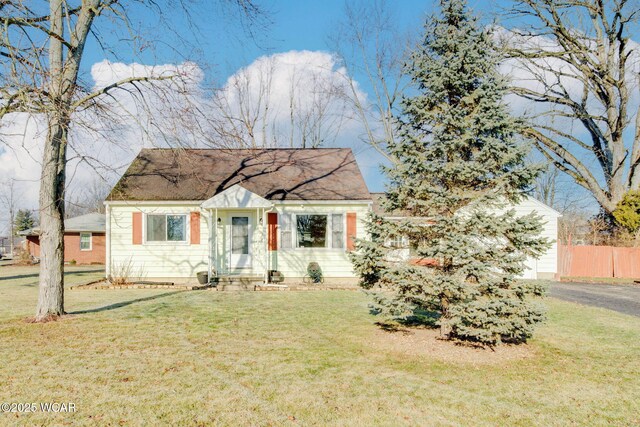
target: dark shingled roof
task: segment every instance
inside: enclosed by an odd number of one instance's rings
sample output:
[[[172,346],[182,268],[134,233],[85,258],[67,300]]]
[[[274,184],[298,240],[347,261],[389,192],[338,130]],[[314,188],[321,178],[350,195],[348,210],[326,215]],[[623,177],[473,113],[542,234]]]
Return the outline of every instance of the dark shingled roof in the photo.
[[[372,204],[372,209],[375,214],[384,217],[410,217],[412,216],[408,211],[404,210],[396,210],[389,213],[385,212],[384,208],[382,204],[386,196],[385,193],[376,192],[371,194],[370,192],[373,203]]]
[[[87,232],[104,233],[106,229],[105,222],[106,224],[106,218],[104,214],[96,213],[89,213],[81,216],[65,219],[64,224],[65,232]],[[17,233],[23,236],[38,236],[40,233],[40,227],[34,227]]]
[[[115,201],[206,200],[238,183],[248,190],[269,200],[371,200],[370,194],[358,167],[351,149],[326,148],[321,149],[143,149],[108,196],[106,200]]]

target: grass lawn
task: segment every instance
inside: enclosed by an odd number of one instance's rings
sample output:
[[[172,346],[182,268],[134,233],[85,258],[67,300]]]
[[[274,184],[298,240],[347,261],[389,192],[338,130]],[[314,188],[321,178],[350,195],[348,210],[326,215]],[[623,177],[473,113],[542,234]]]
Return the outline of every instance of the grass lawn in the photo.
[[[365,294],[348,291],[287,292],[231,292],[143,290],[71,290],[66,293],[66,308],[74,316],[46,324],[27,324],[24,319],[33,314],[37,293],[34,276],[0,266],[0,402],[74,402],[78,411],[72,414],[0,414],[0,425],[12,424],[35,425],[139,425],[144,424],[301,425],[640,425],[640,319],[601,309],[589,308],[549,299],[550,320],[530,343],[530,358],[484,364],[447,362],[424,353],[414,355],[388,345],[369,311]],[[69,273],[69,280],[86,281],[92,273]]]

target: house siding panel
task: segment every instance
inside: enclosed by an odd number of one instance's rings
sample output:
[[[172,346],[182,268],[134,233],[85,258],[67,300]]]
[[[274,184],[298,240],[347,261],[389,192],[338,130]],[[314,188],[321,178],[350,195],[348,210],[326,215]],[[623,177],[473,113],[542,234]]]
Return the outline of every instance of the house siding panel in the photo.
[[[188,224],[187,229],[189,235],[186,242],[162,242],[144,243],[144,235],[140,245],[133,245],[131,239],[133,224],[134,213],[138,213],[144,225],[143,214],[154,213],[166,213],[185,214],[191,220],[190,212],[194,211],[194,206],[174,205],[157,205],[141,203],[135,205],[123,206],[112,206],[110,218],[110,251],[111,261],[109,266],[111,275],[116,275],[124,269],[130,269],[130,277],[141,278],[184,278],[195,279],[195,274],[199,271],[206,271],[208,267],[208,257],[207,253],[208,229],[205,215],[199,215],[200,227],[200,244],[190,244],[192,227]]]
[[[363,220],[371,208],[368,202],[359,202],[335,204],[329,203],[291,203],[275,202],[274,211],[263,216],[263,210],[245,210],[252,217],[253,231],[253,241],[252,245],[253,269],[245,273],[264,274],[267,269],[278,269],[290,280],[305,276],[308,263],[313,261],[318,262],[326,278],[351,278],[355,277],[348,255],[347,237],[350,233],[348,223],[349,213],[355,213],[355,237],[365,239],[366,233]],[[208,253],[209,231],[207,222],[209,211],[200,211],[197,205],[165,204],[160,205],[149,202],[132,202],[132,205],[112,205],[109,226],[111,234],[111,274],[125,266],[129,266],[132,276],[151,279],[156,278],[195,279],[195,274],[208,268]],[[342,213],[345,219],[345,248],[340,249],[322,248],[298,248],[271,250],[267,252],[275,244],[269,237],[269,230],[273,231],[273,217],[280,219],[282,214],[327,214]],[[156,242],[145,245],[143,235],[141,245],[132,244],[133,213],[139,213],[141,220],[141,230],[144,229],[144,213],[183,213],[189,218],[187,243]],[[557,273],[557,229],[558,213],[530,199],[526,199],[514,208],[522,216],[534,211],[543,216],[544,227],[541,235],[554,242],[551,248],[537,260],[529,260],[528,264],[534,268],[529,277],[551,277]],[[217,217],[212,217],[212,222],[218,230],[216,242],[218,255],[213,264],[222,274],[228,272],[228,260],[226,254],[229,233],[228,220],[231,211],[219,210]],[[196,217],[192,212],[198,212],[199,227],[192,224]],[[199,233],[199,240],[193,238],[191,233]],[[280,239],[279,233],[275,233],[276,239]],[[189,244],[198,240],[198,244]],[[264,224],[259,223],[262,217]]]
[[[199,215],[200,223],[200,244],[190,244],[190,235],[187,243],[155,243],[147,244],[133,245],[131,240],[134,212],[139,212],[143,218],[145,213],[185,213],[191,218],[189,213],[194,210],[194,206],[168,205],[155,205],[151,202],[127,206],[111,206],[110,224],[111,238],[111,274],[114,275],[125,267],[129,268],[131,277],[148,279],[167,278],[195,280],[195,273],[208,269],[208,247],[209,231],[207,223],[208,212],[204,211]],[[264,274],[268,268],[281,270],[288,279],[301,278],[305,275],[308,262],[318,261],[326,278],[353,278],[354,274],[346,249],[291,249],[274,251],[275,256],[267,258],[268,230],[269,216],[265,215],[265,224],[261,224],[262,211],[246,210],[252,219],[253,231],[252,255],[253,259],[253,269],[242,273]],[[285,213],[315,213],[322,214],[341,213],[345,215],[345,223],[347,211],[356,213],[356,237],[365,238],[363,221],[370,206],[366,202],[361,204],[346,204],[342,205],[322,204],[289,205],[277,203],[275,208],[278,215]],[[212,265],[223,274],[228,272],[228,261],[225,250],[228,243],[229,230],[228,225],[229,216],[240,211],[218,210],[218,217],[212,219],[218,230],[216,242],[217,248],[217,257]],[[195,229],[189,225],[188,230]]]
[[[307,263],[314,261],[319,264],[326,278],[354,278],[355,274],[346,248],[336,249],[320,248],[316,249],[304,248],[294,248],[292,249],[279,249],[277,259],[277,269],[282,272],[286,278],[300,278],[307,274]],[[369,202],[360,204],[330,205],[311,204],[297,205],[283,205],[277,206],[279,214],[287,213],[300,214],[322,214],[341,213],[345,215],[345,224],[347,220],[347,212],[355,213],[356,238],[366,238],[365,228],[362,220],[369,211]]]
[[[540,237],[544,237],[553,242],[551,248],[544,253],[538,260],[531,258],[527,260],[527,265],[534,271],[529,271],[525,272],[524,277],[531,278],[552,278],[557,274],[558,268],[558,256],[557,231],[559,214],[548,207],[531,198],[527,198],[514,207],[517,215],[522,216],[535,212],[542,217],[543,223],[543,228]]]

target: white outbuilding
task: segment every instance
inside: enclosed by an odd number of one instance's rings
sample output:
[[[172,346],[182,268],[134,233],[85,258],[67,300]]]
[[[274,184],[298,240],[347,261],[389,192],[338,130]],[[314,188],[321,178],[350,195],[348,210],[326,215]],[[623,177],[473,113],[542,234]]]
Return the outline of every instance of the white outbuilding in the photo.
[[[540,236],[549,239],[552,243],[551,247],[543,254],[538,258],[529,258],[526,262],[526,269],[521,278],[530,279],[554,279],[558,271],[558,246],[557,242],[558,234],[558,221],[561,216],[559,212],[543,203],[530,196],[526,196],[519,204],[514,207],[518,215],[523,216],[534,212],[543,218],[543,228]],[[384,193],[372,193],[373,205],[374,212],[390,219],[406,217],[406,213],[401,213],[386,214],[379,203],[384,196]],[[389,242],[393,245],[397,245],[399,249],[394,251],[394,257],[405,258],[410,257],[408,243],[406,239],[401,242]]]

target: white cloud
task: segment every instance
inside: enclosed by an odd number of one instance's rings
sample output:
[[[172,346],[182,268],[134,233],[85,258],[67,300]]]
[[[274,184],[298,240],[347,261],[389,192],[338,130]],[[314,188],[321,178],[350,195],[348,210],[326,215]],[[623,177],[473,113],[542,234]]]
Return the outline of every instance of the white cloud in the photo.
[[[357,82],[352,81],[343,67],[338,66],[335,57],[329,53],[312,51],[291,51],[259,58],[227,79],[226,83],[213,100],[219,115],[218,120],[214,125],[219,135],[235,138],[246,145],[269,146],[309,146],[322,141],[322,145],[331,145],[339,140],[343,140],[342,136],[358,126],[353,116],[349,98],[353,87],[361,100],[366,103],[366,95],[359,88]]]
[[[500,69],[502,73],[510,79],[512,85],[533,90],[542,93],[550,91],[566,92],[572,99],[580,101],[583,95],[584,85],[580,77],[582,73],[572,65],[559,58],[550,57],[539,59],[508,59],[502,63]],[[524,36],[515,31],[511,31],[501,27],[494,27],[494,35],[500,44],[505,44],[520,48],[526,51],[533,51],[540,49],[549,52],[559,52],[563,50],[554,39],[544,35]],[[638,85],[638,75],[640,71],[640,44],[628,39],[627,50],[630,54],[625,74],[625,78],[630,88],[636,89]],[[521,97],[511,96],[509,100],[515,112],[533,114],[547,111],[550,106],[532,102]],[[593,112],[604,113],[602,106],[593,94],[594,88],[589,88],[588,108]],[[582,40],[584,43],[593,45],[592,55],[595,62],[601,62],[597,57],[595,41]],[[637,90],[631,90],[632,104],[638,103],[638,95]]]
[[[324,136],[323,146],[353,147],[364,173],[372,182],[377,179],[380,156],[360,143],[362,128],[351,116],[349,102],[343,97],[352,84],[361,100],[366,103],[366,95],[328,52],[292,51],[258,58],[254,62],[228,78],[222,88],[213,95],[204,86],[204,71],[193,63],[151,66],[103,61],[92,65],[91,72],[95,90],[131,77],[177,75],[181,78],[146,84],[142,83],[124,90],[111,91],[112,96],[101,97],[101,109],[79,112],[74,116],[75,124],[70,133],[68,173],[68,188],[71,194],[101,178],[113,184],[142,147],[161,146],[217,146],[227,144],[220,131],[234,131],[228,128],[232,123],[237,126],[240,118],[259,113],[254,136],[259,145],[288,146],[291,138],[291,111],[294,115],[293,137],[295,146],[300,146],[303,137],[311,141]],[[13,114],[0,124],[0,181],[12,178],[20,181],[22,190],[21,207],[36,209],[43,142],[46,135],[46,126],[42,118]],[[240,133],[244,143],[250,138],[245,128]],[[323,117],[321,121],[314,120],[314,115]],[[0,234],[3,219],[0,213]],[[265,98],[265,88],[269,89]]]
[[[21,114],[12,114],[4,118],[0,130],[0,186],[12,178],[15,182],[14,189],[20,199],[19,208],[35,209],[38,198],[38,184],[40,176],[40,168],[42,153],[42,146],[41,142],[46,131],[46,124],[39,118]],[[0,211],[0,233],[4,232],[3,225],[5,211]],[[0,191],[6,191],[7,187],[2,187]]]
[[[204,80],[204,74],[202,70],[197,64],[190,62],[183,63],[178,65],[170,64],[151,66],[136,63],[128,64],[111,62],[107,60],[103,61],[96,63],[91,67],[91,75],[94,82],[94,89],[102,88],[119,81],[126,79],[146,76],[163,77],[169,77],[177,75],[182,77],[181,83],[186,83],[194,88]]]
[[[91,72],[95,90],[129,77],[178,75],[181,79],[138,84],[136,88],[129,85],[127,90],[114,90],[111,97],[103,95],[100,99],[100,108],[81,111],[74,115],[74,125],[70,131],[67,169],[68,195],[78,194],[81,190],[98,182],[114,183],[141,148],[145,146],[164,145],[176,137],[179,110],[199,96],[199,85],[203,78],[203,72],[193,64],[167,65],[150,67],[138,64],[126,64],[103,61],[93,65]],[[0,182],[11,179],[15,180],[20,191],[19,208],[37,209],[42,152],[46,135],[46,124],[42,116],[31,116],[27,114],[12,114],[4,118],[0,126]],[[6,227],[6,215],[0,211],[0,235]]]

